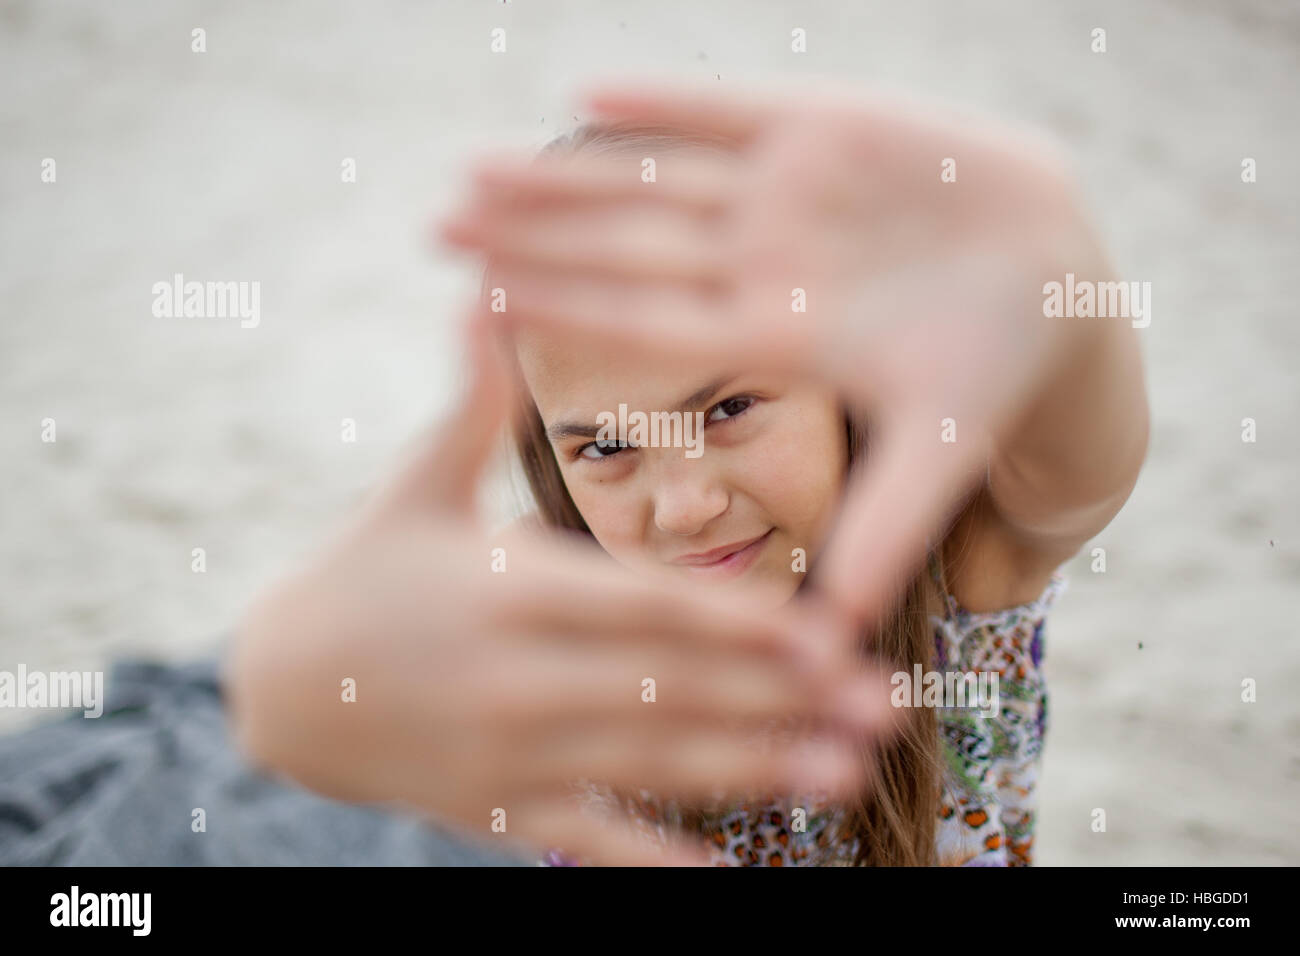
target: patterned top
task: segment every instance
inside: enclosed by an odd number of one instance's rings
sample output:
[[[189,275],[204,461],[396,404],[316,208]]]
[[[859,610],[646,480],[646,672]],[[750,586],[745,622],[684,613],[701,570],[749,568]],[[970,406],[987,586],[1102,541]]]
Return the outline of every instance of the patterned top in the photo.
[[[1044,624],[1048,610],[1067,584],[1059,568],[1041,595],[1027,604],[992,612],[967,612],[940,586],[944,615],[930,615],[935,641],[935,670],[946,674],[986,674],[984,688],[996,688],[995,703],[965,699],[966,706],[943,706],[937,711],[943,769],[935,854],[941,866],[1023,866],[1032,864],[1039,760],[1047,723],[1047,693],[1042,669]],[[716,866],[789,866],[850,865],[859,840],[842,835],[847,811],[814,793],[706,808],[704,831]],[[605,786],[583,782],[580,793],[590,813],[623,812],[651,840],[663,844],[666,826],[682,827],[681,815],[675,800],[662,801],[646,790],[619,799]],[[552,849],[539,865],[574,866],[580,862]]]

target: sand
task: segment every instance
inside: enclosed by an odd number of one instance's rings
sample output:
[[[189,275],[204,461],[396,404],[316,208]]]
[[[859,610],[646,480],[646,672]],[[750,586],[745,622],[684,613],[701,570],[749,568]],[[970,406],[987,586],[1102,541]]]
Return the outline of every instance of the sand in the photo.
[[[425,224],[455,201],[467,150],[498,143],[531,149],[573,123],[572,89],[587,77],[648,71],[728,86],[771,75],[828,74],[867,86],[932,94],[1046,129],[1069,150],[1120,270],[1153,286],[1153,322],[1143,333],[1154,421],[1149,463],[1125,511],[1069,568],[1072,583],[1049,624],[1050,728],[1044,766],[1038,859],[1041,864],[1300,864],[1300,832],[1289,812],[1300,796],[1300,648],[1295,623],[1300,565],[1296,488],[1300,383],[1293,289],[1297,252],[1300,13],[1266,1],[1055,4],[691,2],[274,4],[2,2],[0,7],[0,471],[0,667],[97,670],[119,655],[146,653],[177,661],[213,650],[257,588],[310,550],[455,392],[460,372],[454,325],[474,281],[464,264],[426,247]],[[261,322],[154,317],[151,287],[176,275],[261,282]],[[0,710],[0,732],[18,731],[36,716]],[[489,52],[490,29],[506,28],[507,53]],[[808,30],[808,53],[789,52],[794,27]],[[1107,572],[1090,571],[1090,547],[1106,548]],[[1090,52],[1092,28],[1107,29],[1107,53]],[[1242,158],[1256,159],[1258,182],[1241,182]],[[190,52],[193,28],[206,29],[207,53]],[[1241,702],[1242,679],[1257,681],[1258,702]],[[355,419],[357,441],[340,441],[341,419]],[[357,182],[339,181],[346,157],[356,159]],[[193,548],[205,549],[207,572],[191,572]],[[40,181],[44,158],[56,160],[57,182]],[[44,418],[56,420],[57,442],[40,441]],[[1257,442],[1240,440],[1245,417],[1257,421]],[[1107,832],[1091,831],[1094,807],[1106,810]]]

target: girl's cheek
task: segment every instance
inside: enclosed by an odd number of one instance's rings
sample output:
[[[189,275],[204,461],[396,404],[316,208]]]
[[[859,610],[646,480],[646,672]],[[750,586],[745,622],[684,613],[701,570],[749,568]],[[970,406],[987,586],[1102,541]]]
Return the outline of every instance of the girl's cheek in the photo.
[[[791,546],[804,548],[810,554],[827,527],[836,507],[843,478],[844,462],[832,440],[819,441],[815,433],[805,429],[790,429],[766,442],[760,452],[747,457],[746,468],[748,492],[767,513],[770,519],[785,531],[791,540]]]
[[[566,482],[575,505],[599,543],[612,554],[634,549],[640,541],[635,533],[637,509],[620,483],[601,479],[566,476]]]

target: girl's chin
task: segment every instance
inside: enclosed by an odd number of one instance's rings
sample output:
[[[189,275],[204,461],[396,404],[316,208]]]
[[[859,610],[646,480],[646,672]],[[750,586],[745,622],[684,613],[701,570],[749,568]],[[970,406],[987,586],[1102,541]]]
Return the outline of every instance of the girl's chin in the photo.
[[[739,595],[747,607],[760,611],[771,610],[781,607],[793,600],[803,583],[803,575],[791,572],[787,566],[774,568],[761,566],[753,568],[746,574],[728,581],[710,582],[706,585]]]
[[[774,576],[767,577],[759,586],[762,590],[757,590],[752,599],[751,606],[763,610],[774,609],[785,605],[795,597],[801,585],[801,576],[797,576],[787,573],[779,578]]]

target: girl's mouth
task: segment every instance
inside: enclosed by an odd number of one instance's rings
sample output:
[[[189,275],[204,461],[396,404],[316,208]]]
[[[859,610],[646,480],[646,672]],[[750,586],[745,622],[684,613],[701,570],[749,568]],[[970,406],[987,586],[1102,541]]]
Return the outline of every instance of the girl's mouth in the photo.
[[[736,577],[748,570],[758,559],[775,529],[771,529],[756,538],[729,546],[699,555],[686,556],[674,562],[693,574],[719,579]]]

